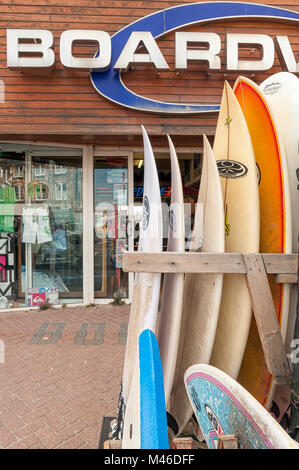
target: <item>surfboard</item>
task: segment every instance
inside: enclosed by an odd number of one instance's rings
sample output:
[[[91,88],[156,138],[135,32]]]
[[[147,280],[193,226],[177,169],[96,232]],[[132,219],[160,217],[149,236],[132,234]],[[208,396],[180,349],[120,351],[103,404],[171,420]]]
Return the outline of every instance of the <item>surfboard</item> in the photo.
[[[139,341],[139,358],[140,380],[140,433],[141,449],[169,449],[165,397],[163,375],[161,359],[158,343],[154,334],[151,330],[147,329],[140,334]]]
[[[184,296],[178,355],[170,405],[168,409],[170,415],[176,424],[172,429],[175,434],[180,434],[192,416],[192,409],[184,388],[184,373],[187,367],[198,361],[208,363],[211,356],[218,319],[222,288],[223,274],[186,274],[184,288]],[[202,170],[200,186],[196,208],[193,230],[190,245],[190,251],[215,252],[224,253],[224,222],[223,201],[220,180],[214,155],[208,140],[204,135],[204,144]]]
[[[290,190],[292,218],[292,253],[298,253],[299,219],[299,215],[298,211],[299,205],[299,155],[298,140],[299,134],[298,130],[299,114],[299,80],[297,76],[289,72],[279,72],[269,77],[259,85],[264,92],[275,113],[277,122],[283,141],[288,170]],[[290,286],[290,304],[287,329],[285,337],[285,343],[288,350],[294,337],[297,300],[297,286],[294,284]]]
[[[234,92],[244,113],[253,145],[259,178],[260,212],[261,227],[260,234],[260,252],[267,253],[290,253],[292,248],[291,217],[290,195],[286,160],[281,136],[277,123],[276,115],[267,97],[260,87],[246,77],[238,77],[234,87]],[[260,403],[267,407],[271,406],[276,386],[267,368],[255,320],[253,317],[245,354],[238,380]],[[272,295],[281,329],[283,339],[285,339],[288,318],[290,286],[274,283],[274,275],[268,276]]]
[[[163,370],[165,395],[166,404],[168,403],[172,387],[177,355],[182,311],[184,280],[184,274],[164,274],[163,289],[161,305],[159,316],[158,343],[159,345]],[[179,164],[174,146],[170,137],[167,136],[170,150],[171,168],[171,201],[169,209],[169,223],[167,251],[174,252],[185,252],[185,231],[184,208],[184,200],[181,176]]]
[[[249,133],[245,119],[239,104],[229,84],[225,82],[217,124],[213,148],[221,181],[225,219],[225,252],[251,253],[259,251],[259,199],[257,175],[254,154]],[[219,318],[213,350],[210,362],[211,364],[229,374],[232,378],[237,378],[242,361],[247,341],[252,313],[251,303],[246,282],[245,275],[224,274],[223,287]]]
[[[243,449],[299,449],[298,443],[291,438],[263,406],[245,389],[233,379],[222,371],[210,365],[200,364],[189,367],[184,378],[187,392],[193,409],[205,438],[206,443],[210,449],[217,449],[220,437],[224,435],[235,435],[238,440],[238,448]]]
[[[121,394],[118,406],[124,415],[122,444],[123,448],[140,448],[140,417],[139,401],[140,393],[138,340],[141,333],[144,329],[149,329],[155,332],[156,327],[160,290],[161,273],[136,273],[134,280],[134,288],[131,307],[122,379]],[[162,252],[162,213],[159,180],[153,151],[147,133],[142,125],[144,149],[144,181],[143,212],[140,230],[138,250],[149,252]]]

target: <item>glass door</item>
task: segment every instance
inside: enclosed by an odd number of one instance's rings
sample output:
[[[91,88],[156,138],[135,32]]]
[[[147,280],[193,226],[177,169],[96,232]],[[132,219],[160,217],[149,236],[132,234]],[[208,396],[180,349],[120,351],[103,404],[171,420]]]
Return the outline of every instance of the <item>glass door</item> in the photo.
[[[129,279],[128,274],[122,271],[122,249],[128,247],[128,235],[127,231],[128,219],[128,158],[124,157],[103,157],[94,159],[94,292],[95,298],[113,298],[126,299],[129,295]]]
[[[53,288],[53,303],[68,303],[72,301],[77,301],[83,297],[83,215],[82,192],[82,161],[81,150],[44,147],[28,151],[25,202],[22,213],[21,239],[22,245],[22,292],[31,293],[39,288],[41,294],[47,288]]]

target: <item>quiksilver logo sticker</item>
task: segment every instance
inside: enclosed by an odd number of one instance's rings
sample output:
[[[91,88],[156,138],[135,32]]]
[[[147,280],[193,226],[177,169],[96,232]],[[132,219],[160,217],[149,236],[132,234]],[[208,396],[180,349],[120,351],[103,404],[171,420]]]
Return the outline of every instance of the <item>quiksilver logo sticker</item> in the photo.
[[[217,165],[218,171],[220,176],[228,178],[238,178],[246,175],[248,171],[247,167],[244,165],[236,161],[232,160],[219,160],[217,161]]]
[[[264,87],[263,91],[268,95],[273,95],[279,92],[279,91],[281,87],[282,86],[280,82],[272,82]]]
[[[147,196],[145,196],[143,202],[143,210],[142,223],[142,227],[144,231],[147,229],[149,223],[150,215],[150,205]]]

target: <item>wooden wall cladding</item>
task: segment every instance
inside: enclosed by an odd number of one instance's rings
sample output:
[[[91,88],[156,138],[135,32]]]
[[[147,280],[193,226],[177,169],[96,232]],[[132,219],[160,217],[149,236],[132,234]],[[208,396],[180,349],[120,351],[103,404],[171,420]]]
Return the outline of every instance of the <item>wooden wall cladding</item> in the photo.
[[[113,103],[102,97],[93,89],[88,71],[78,71],[64,68],[59,61],[59,39],[62,31],[69,29],[96,29],[105,30],[111,35],[132,22],[159,10],[191,1],[145,1],[62,0],[14,0],[13,4],[8,0],[0,0],[0,78],[5,84],[5,102],[0,104],[0,130],[2,137],[16,134],[29,135],[81,135],[90,136],[91,142],[95,135],[99,136],[116,135],[120,136],[139,135],[141,123],[145,125],[149,133],[154,136],[168,133],[179,136],[197,136],[203,134],[213,135],[218,114],[208,114],[188,116],[161,115],[127,109]],[[226,47],[225,40],[227,32],[240,33],[263,33],[271,36],[288,35],[295,57],[299,54],[298,27],[287,23],[252,21],[213,22],[183,29],[186,31],[204,31],[215,32],[221,36],[222,45],[221,58],[221,71],[207,74],[207,66],[196,63],[188,65],[188,70],[177,74],[174,69],[174,32],[158,40],[158,44],[170,67],[170,71],[157,74],[152,67],[141,66],[122,74],[123,82],[134,92],[150,98],[171,102],[190,103],[219,103],[225,78],[232,86],[237,77],[237,73],[226,73]],[[6,63],[6,28],[49,29],[54,35],[55,67],[49,71],[33,71],[22,72],[8,69]],[[282,70],[281,64],[276,53],[274,66],[266,73],[243,73],[259,83],[272,74]],[[298,2],[285,0],[268,2],[255,0],[255,2],[299,11]],[[76,47],[75,54],[92,55],[96,50],[93,44]],[[258,58],[258,52],[245,50],[239,53],[245,57]]]

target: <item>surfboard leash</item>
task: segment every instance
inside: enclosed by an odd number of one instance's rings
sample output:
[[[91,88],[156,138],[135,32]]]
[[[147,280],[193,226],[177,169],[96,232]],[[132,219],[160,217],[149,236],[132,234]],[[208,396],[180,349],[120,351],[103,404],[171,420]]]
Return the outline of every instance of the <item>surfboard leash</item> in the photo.
[[[175,418],[167,411],[167,426],[173,431],[174,435],[178,435],[177,434],[179,430],[179,427]]]
[[[119,396],[118,407],[118,412],[117,416],[116,421],[112,429],[112,439],[114,440],[118,440],[122,439],[125,410],[126,407],[124,397],[122,391],[122,383]]]
[[[231,229],[230,225],[227,220],[227,214],[228,210],[227,205],[226,203],[225,214],[225,232],[227,236],[230,234],[230,227]]]

